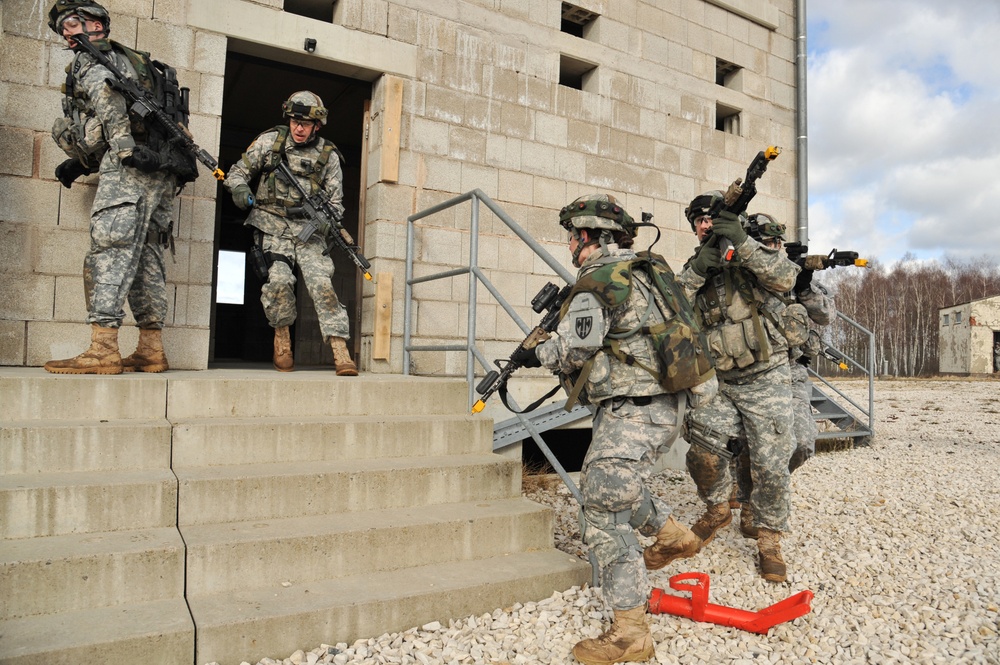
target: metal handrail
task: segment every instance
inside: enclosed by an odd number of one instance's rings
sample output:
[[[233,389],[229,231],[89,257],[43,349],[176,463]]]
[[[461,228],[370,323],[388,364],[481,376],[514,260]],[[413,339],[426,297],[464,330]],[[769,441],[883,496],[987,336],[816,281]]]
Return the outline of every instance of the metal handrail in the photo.
[[[868,377],[868,407],[867,411],[812,368],[807,368],[810,376],[817,379],[857,409],[861,414],[867,418],[867,429],[873,439],[875,434],[874,423],[874,375],[875,355],[874,334],[869,330],[849,317],[838,311],[836,316],[844,321],[868,339],[868,355],[866,364],[862,364],[839,349],[836,350],[852,365]]]
[[[511,218],[487,195],[477,188],[407,217],[406,258],[405,272],[403,342],[403,375],[410,375],[412,351],[467,351],[466,373],[469,389],[468,405],[470,409],[476,400],[474,389],[475,383],[474,369],[476,361],[488,372],[492,365],[476,346],[477,285],[481,282],[503,309],[526,335],[532,330],[524,321],[478,266],[479,207],[480,201],[510,229],[566,283],[575,284],[575,277],[567,270],[529,234]],[[465,274],[469,274],[468,316],[466,344],[436,345],[412,345],[412,286],[417,284]],[[419,220],[466,202],[471,202],[469,266],[418,277],[413,277],[415,222]],[[541,437],[537,429],[524,414],[516,413],[520,408],[509,394],[507,399],[516,415],[541,451],[577,500],[582,503],[582,495],[561,464]]]

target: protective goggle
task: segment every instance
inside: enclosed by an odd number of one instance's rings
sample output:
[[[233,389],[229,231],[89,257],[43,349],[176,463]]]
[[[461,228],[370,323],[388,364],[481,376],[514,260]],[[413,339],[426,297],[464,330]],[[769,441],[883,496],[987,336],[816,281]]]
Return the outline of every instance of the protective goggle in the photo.
[[[61,32],[67,29],[73,30],[75,28],[84,26],[87,19],[87,17],[76,14],[69,14],[61,19],[58,23],[57,28]]]

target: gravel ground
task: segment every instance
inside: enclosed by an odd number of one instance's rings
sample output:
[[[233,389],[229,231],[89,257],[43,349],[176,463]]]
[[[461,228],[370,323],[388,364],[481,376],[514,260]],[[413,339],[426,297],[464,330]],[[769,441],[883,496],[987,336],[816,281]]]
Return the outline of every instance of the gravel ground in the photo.
[[[668,578],[680,572],[699,571],[711,575],[709,602],[747,610],[761,609],[807,588],[815,594],[811,613],[761,635],[669,615],[650,615],[657,663],[847,663],[982,663],[1000,665],[1000,545],[997,541],[1000,518],[1000,382],[990,381],[938,380],[881,380],[876,382],[876,439],[873,446],[819,454],[793,475],[793,530],[783,538],[783,552],[790,571],[786,584],[767,584],[757,574],[755,541],[741,538],[735,518],[700,554],[651,574],[652,585],[669,590]],[[586,587],[555,594],[544,601],[498,609],[489,614],[428,625],[355,642],[299,651],[282,661],[263,659],[258,665],[421,663],[506,665],[575,662],[569,650],[579,639],[600,635],[611,619],[598,590]],[[574,500],[555,477],[525,478],[525,495],[556,509],[556,547],[584,558]],[[684,472],[666,471],[652,479],[652,488],[672,504],[679,519],[690,526],[702,512],[691,481]],[[841,381],[836,384],[860,404],[868,400],[863,381]]]

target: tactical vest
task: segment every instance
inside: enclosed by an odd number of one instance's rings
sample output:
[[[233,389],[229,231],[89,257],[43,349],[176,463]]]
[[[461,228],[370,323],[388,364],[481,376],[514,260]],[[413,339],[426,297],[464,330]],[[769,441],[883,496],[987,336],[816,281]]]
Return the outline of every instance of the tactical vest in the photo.
[[[189,106],[188,89],[179,87],[175,69],[159,61],[152,60],[149,53],[132,49],[112,40],[94,40],[101,51],[108,50],[119,56],[117,64],[127,63],[126,67],[118,67],[122,72],[140,84],[160,105],[171,120],[186,128],[189,120]],[[76,89],[76,78],[84,63],[78,53],[66,68],[66,79],[62,86],[64,118],[53,129],[53,137],[69,156],[77,158],[86,165],[95,160],[99,162],[107,148],[102,131],[99,143],[93,139],[82,141],[81,137],[95,137],[94,118],[90,113],[84,91]],[[145,145],[159,154],[164,170],[176,175],[181,185],[198,177],[194,155],[170,141],[167,133],[152,116],[143,117],[129,108],[130,132],[137,145]]]
[[[280,216],[288,216],[287,208],[301,205],[301,196],[295,188],[278,177],[276,171],[278,165],[285,159],[294,175],[308,179],[310,197],[322,190],[322,173],[332,154],[336,152],[339,158],[343,161],[338,150],[332,142],[320,138],[316,138],[322,147],[315,150],[286,152],[286,144],[290,131],[289,125],[279,125],[258,136],[258,139],[268,133],[276,132],[270,151],[260,169],[260,183],[257,188],[255,205]],[[243,164],[249,170],[253,170],[244,153]],[[316,151],[318,156],[311,158]]]
[[[774,352],[787,350],[784,329],[780,318],[785,305],[778,297],[767,298],[752,272],[733,266],[712,274],[698,291],[695,298],[695,307],[699,322],[707,331],[709,343],[718,370],[723,371],[745,368],[757,362],[768,362]]]
[[[632,327],[611,329],[605,337],[602,350],[584,366],[571,391],[570,399],[574,400],[586,383],[588,399],[595,401],[618,395],[638,396],[677,392],[699,385],[715,375],[706,337],[697,323],[695,313],[666,261],[657,254],[641,252],[632,260],[608,259],[580,277],[563,309],[562,316],[567,315],[576,295],[584,293],[592,295],[604,309],[615,309],[632,302],[633,311],[624,318]],[[633,290],[639,290],[645,298],[633,298]]]

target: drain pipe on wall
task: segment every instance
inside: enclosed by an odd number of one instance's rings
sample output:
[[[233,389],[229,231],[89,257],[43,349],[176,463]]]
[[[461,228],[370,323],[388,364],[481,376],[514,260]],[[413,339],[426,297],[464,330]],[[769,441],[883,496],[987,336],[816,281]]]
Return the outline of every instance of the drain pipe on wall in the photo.
[[[796,31],[797,35],[796,70],[796,126],[797,182],[797,227],[796,240],[808,245],[808,155],[807,136],[808,132],[807,117],[807,39],[806,0],[796,0]]]

